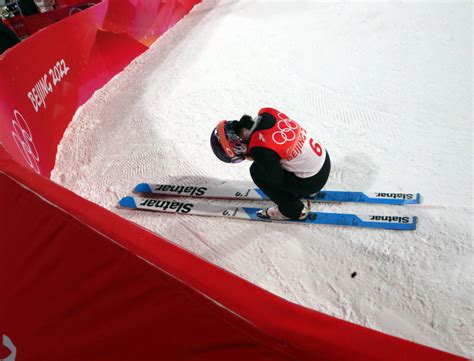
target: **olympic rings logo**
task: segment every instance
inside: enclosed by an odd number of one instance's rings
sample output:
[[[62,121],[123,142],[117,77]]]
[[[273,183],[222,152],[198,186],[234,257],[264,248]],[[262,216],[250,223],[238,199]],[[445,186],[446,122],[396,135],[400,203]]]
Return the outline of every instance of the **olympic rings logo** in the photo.
[[[12,121],[13,130],[12,133],[13,138],[16,144],[29,166],[34,169],[36,173],[40,174],[39,166],[38,163],[40,159],[36,148],[33,142],[33,138],[29,127],[21,113],[14,109],[14,118]]]
[[[10,353],[8,357],[4,358],[5,359],[0,358],[0,361],[14,361],[16,360],[17,352],[16,348],[12,341],[11,340],[7,335],[3,335],[1,341],[4,347],[10,351]]]
[[[287,119],[280,119],[277,123],[277,127],[279,130],[274,132],[272,136],[274,143],[281,145],[287,142],[295,140],[299,132],[300,127],[296,123],[290,119],[286,118]]]

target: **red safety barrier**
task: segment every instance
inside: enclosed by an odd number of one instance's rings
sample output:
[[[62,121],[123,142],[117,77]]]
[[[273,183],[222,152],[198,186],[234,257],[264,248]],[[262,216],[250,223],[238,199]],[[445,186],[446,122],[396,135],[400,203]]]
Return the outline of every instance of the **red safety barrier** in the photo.
[[[133,360],[359,360],[459,360],[456,356],[377,332],[292,304],[257,287],[199,258],[20,166],[0,146],[0,214],[2,234],[0,245],[0,334],[7,336],[8,349],[17,353],[16,361]]]
[[[81,8],[87,5],[92,5],[100,2],[100,0],[84,0],[80,1],[76,0],[70,4],[64,4],[60,7],[58,3],[56,9],[46,12],[28,16],[23,16],[23,22],[29,35],[36,33],[37,31],[76,13],[83,10]]]
[[[14,31],[16,35],[20,38],[25,37],[29,35],[26,27],[24,23],[23,19],[20,15],[16,15],[16,16],[9,18],[2,19],[2,20],[6,25],[10,27],[12,31]]]
[[[39,174],[48,176],[54,165],[57,147],[65,130],[77,108],[82,74],[88,63],[89,55],[96,38],[97,28],[102,24],[107,8],[106,1],[52,25],[20,43],[8,51],[0,61],[0,94],[2,101],[0,105],[0,140],[17,161],[33,169]]]
[[[108,12],[104,22],[103,29],[112,32],[124,32],[140,42],[148,46],[151,44],[185,15],[201,0],[189,0],[185,1],[181,0],[151,1],[124,1],[110,0]]]
[[[199,0],[147,1],[106,0],[47,27],[0,56],[0,152],[0,358],[10,361],[145,360],[455,360],[459,357],[361,327],[287,302],[205,261],[53,183],[47,178],[54,164],[57,146],[77,107],[138,55],[152,42],[190,10]]]
[[[0,56],[0,95],[2,99],[0,106],[0,140],[17,161],[32,168],[38,173],[48,177],[54,165],[57,146],[76,109],[101,87],[135,58],[149,48],[144,44],[151,44],[170,27],[182,18],[200,0],[176,1],[148,1],[104,0],[100,3],[48,26]],[[38,14],[38,19],[48,19],[56,13]],[[28,26],[42,27],[46,24],[42,23]],[[71,4],[58,10],[70,9]]]

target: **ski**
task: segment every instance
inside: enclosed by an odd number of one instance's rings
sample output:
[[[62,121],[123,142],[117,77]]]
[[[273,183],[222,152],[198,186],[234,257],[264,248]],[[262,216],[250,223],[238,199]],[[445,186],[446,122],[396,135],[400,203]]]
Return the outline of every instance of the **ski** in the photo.
[[[209,204],[201,202],[191,201],[186,201],[179,199],[161,199],[132,196],[123,197],[119,202],[119,206],[123,208],[161,212],[205,216],[226,217],[236,219],[241,219],[254,221],[273,222],[295,223],[304,224],[321,224],[345,226],[377,228],[396,230],[414,230],[416,227],[416,217],[406,216],[366,215],[342,213],[310,212],[309,216],[304,220],[278,220],[264,219],[257,216],[257,212],[261,208],[228,206],[228,204]]]
[[[141,194],[152,194],[172,196],[180,196],[210,198],[236,199],[253,200],[269,200],[267,196],[258,188],[241,188],[222,186],[197,186],[175,185],[144,183],[140,183],[134,187],[134,193]],[[398,205],[407,204],[419,204],[421,200],[420,193],[390,193],[372,192],[368,193],[349,191],[342,191],[322,190],[313,197],[305,198],[314,202],[346,202],[369,203]]]

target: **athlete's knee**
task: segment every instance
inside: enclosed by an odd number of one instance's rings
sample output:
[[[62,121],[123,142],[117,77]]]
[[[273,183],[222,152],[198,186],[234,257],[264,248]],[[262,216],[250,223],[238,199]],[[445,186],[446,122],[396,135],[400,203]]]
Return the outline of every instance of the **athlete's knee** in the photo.
[[[265,179],[265,175],[261,167],[255,162],[254,161],[250,167],[250,174],[253,180],[261,180]]]

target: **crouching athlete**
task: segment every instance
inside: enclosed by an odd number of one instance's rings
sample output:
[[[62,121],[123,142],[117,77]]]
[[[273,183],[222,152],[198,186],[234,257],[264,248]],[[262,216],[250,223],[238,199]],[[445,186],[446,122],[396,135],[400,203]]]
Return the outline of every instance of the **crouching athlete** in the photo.
[[[306,196],[314,195],[323,188],[329,177],[331,165],[329,155],[326,149],[300,125],[278,110],[271,108],[262,108],[254,119],[248,115],[242,116],[240,120],[229,121],[225,120],[219,122],[212,132],[210,141],[213,152],[221,161],[228,163],[237,163],[246,159],[254,161],[250,168],[250,175],[255,183],[276,205],[260,210],[257,214],[260,218],[281,220],[286,219],[301,220],[306,218],[310,210],[310,202],[301,200]]]

